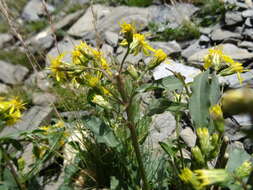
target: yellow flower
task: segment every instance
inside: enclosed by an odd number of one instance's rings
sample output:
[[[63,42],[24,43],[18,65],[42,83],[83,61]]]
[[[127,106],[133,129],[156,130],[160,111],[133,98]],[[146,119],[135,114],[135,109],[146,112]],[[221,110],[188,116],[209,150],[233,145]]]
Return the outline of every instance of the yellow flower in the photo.
[[[130,45],[130,48],[133,54],[136,55],[141,52],[143,52],[146,56],[150,55],[150,51],[154,52],[155,51],[148,43],[145,39],[145,35],[136,33],[136,34],[133,35],[133,41]]]
[[[252,170],[253,170],[253,166],[251,162],[250,161],[246,161],[244,162],[243,162],[241,166],[235,170],[235,175],[238,177],[243,178],[249,176]]]
[[[201,180],[201,186],[206,186],[218,183],[220,183],[228,181],[230,178],[229,174],[223,169],[208,169],[210,170],[204,169],[200,169],[202,170],[196,170],[193,172],[197,174],[197,177],[200,182]]]
[[[200,146],[202,153],[207,156],[210,152],[212,149],[212,147],[210,143],[210,137],[209,132],[207,128],[197,128],[197,130],[196,130],[198,138],[199,138]]]
[[[99,84],[100,80],[100,78],[96,76],[89,76],[88,74],[87,78],[87,82],[90,87],[95,87]]]
[[[223,76],[230,75],[236,73],[237,73],[237,77],[240,83],[241,84],[243,80],[240,74],[240,73],[248,71],[247,69],[244,69],[243,65],[241,63],[237,62],[232,62],[229,66],[229,67],[221,71],[220,74]]]
[[[62,60],[65,55],[66,54],[61,54],[56,57],[57,58],[51,59],[51,63],[50,68],[55,77],[57,81],[59,81],[66,78],[65,74],[61,69],[63,65],[63,61]]]
[[[92,100],[92,102],[102,107],[107,109],[111,109],[112,108],[108,101],[107,101],[102,97],[104,96],[99,95],[95,95]]]
[[[216,120],[220,120],[223,119],[223,113],[220,105],[218,104],[217,104],[213,106],[209,109],[210,114],[212,118],[212,119]]]
[[[133,36],[135,32],[136,34],[136,30],[134,26],[135,25],[129,24],[126,23],[126,22],[122,22],[124,23],[120,24],[121,32],[120,30],[121,35],[122,33],[125,39],[122,41],[126,40],[125,41],[130,44],[133,40]]]
[[[198,190],[202,190],[203,189],[195,174],[188,168],[184,168],[181,172],[181,174],[179,176],[182,181],[186,183],[191,184],[194,188],[194,189]]]
[[[154,50],[154,57],[150,62],[148,65],[148,69],[152,69],[154,68],[167,59],[167,54],[161,49],[157,49],[159,50]]]

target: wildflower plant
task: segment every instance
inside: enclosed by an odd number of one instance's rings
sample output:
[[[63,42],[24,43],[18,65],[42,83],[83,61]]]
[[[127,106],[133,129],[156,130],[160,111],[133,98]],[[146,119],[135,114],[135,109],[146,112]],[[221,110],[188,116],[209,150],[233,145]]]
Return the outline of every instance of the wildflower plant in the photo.
[[[161,49],[154,49],[148,42],[145,35],[138,32],[134,25],[123,22],[120,25],[122,41],[118,44],[127,49],[121,59],[107,60],[100,50],[82,42],[72,50],[72,60],[68,62],[63,61],[64,53],[52,59],[50,69],[53,75],[60,84],[68,83],[76,88],[83,87],[87,88],[86,100],[90,106],[90,115],[80,120],[84,127],[78,129],[80,133],[87,132],[92,136],[88,139],[85,135],[77,141],[70,143],[77,152],[74,160],[75,170],[71,175],[76,184],[77,180],[80,187],[87,187],[86,183],[80,183],[87,180],[99,187],[109,187],[113,189],[161,189],[158,182],[165,183],[168,188],[171,184],[165,181],[170,179],[180,181],[174,185],[176,189],[183,189],[189,184],[188,189],[204,189],[208,186],[217,185],[230,188],[232,183],[242,187],[251,170],[251,161],[241,166],[249,169],[244,174],[241,169],[227,170],[234,161],[228,161],[226,157],[226,148],[228,141],[224,134],[224,116],[221,98],[222,94],[220,85],[218,81],[218,76],[237,74],[239,81],[242,82],[241,73],[247,71],[242,64],[235,61],[229,56],[225,55],[221,47],[210,49],[204,60],[203,71],[195,77],[193,83],[186,83],[185,78],[182,74],[172,71],[173,76],[147,83],[144,79],[145,74],[151,73],[153,69],[163,62],[169,64],[168,55]],[[176,121],[176,136],[174,140],[166,142],[159,142],[167,157],[167,168],[156,166],[149,161],[153,157],[152,153],[147,153],[145,142],[149,132],[149,127],[152,115],[165,112],[164,111],[172,112]],[[197,143],[189,148],[179,137],[182,121],[186,116],[197,137]],[[143,103],[142,92],[163,91],[156,100],[154,97],[146,108]],[[150,57],[149,62],[145,64],[130,63],[127,59],[130,54],[134,56],[140,54],[145,57]],[[101,175],[100,167],[107,168],[106,163],[110,163],[111,169],[106,171],[107,177]],[[162,171],[167,174],[160,180],[156,171]],[[90,162],[90,157],[95,155],[96,164],[100,163],[99,167]],[[191,160],[183,155],[185,150],[189,151]],[[103,149],[103,162],[98,154]],[[99,147],[99,151],[91,151],[91,147]],[[80,177],[84,173],[89,179]],[[73,181],[68,181],[68,188]],[[41,129],[47,131],[47,127]],[[78,173],[78,177],[73,173]]]

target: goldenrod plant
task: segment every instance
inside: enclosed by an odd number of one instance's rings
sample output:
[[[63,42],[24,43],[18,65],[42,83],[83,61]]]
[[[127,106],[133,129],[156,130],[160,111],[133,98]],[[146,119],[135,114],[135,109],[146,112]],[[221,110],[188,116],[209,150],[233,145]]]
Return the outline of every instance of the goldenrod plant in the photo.
[[[246,190],[252,188],[249,176],[252,175],[252,156],[241,149],[236,149],[230,152],[226,152],[229,139],[224,135],[226,117],[243,112],[252,113],[252,89],[235,90],[223,92],[223,88],[219,82],[217,77],[236,74],[240,83],[244,82],[241,73],[248,72],[243,65],[224,53],[221,46],[212,48],[204,58],[202,71],[195,76],[193,82],[186,82],[185,78],[181,73],[171,70],[172,75],[156,81],[151,79],[147,80],[147,74],[151,74],[154,68],[162,64],[170,64],[170,57],[161,49],[154,49],[146,39],[146,35],[138,32],[137,28],[132,24],[121,22],[120,27],[121,40],[119,45],[125,48],[124,55],[120,58],[107,59],[101,51],[82,41],[74,47],[71,53],[72,59],[68,62],[63,60],[68,52],[63,52],[57,57],[51,59],[51,75],[55,80],[55,86],[64,88],[68,86],[76,91],[80,90],[78,101],[72,103],[79,104],[87,113],[78,119],[60,120],[52,120],[52,123],[30,131],[23,131],[17,134],[0,138],[0,188],[7,189],[30,189],[44,186],[52,174],[59,174],[63,171],[63,181],[59,189],[75,189],[108,188],[112,190],[152,190],[184,189],[191,190],[225,189],[235,190],[239,189]],[[162,113],[169,110],[175,118],[176,126],[175,135],[171,138],[159,143],[161,149],[149,145],[150,126],[153,115]],[[0,98],[0,128],[15,124],[21,117],[21,113],[24,108],[24,103],[17,99]],[[183,141],[180,137],[180,131],[183,127],[183,121],[196,135],[196,143],[191,146]],[[146,63],[131,63],[128,59],[129,55],[136,56],[140,54],[147,59]],[[30,164],[23,156],[26,147],[31,142],[33,157]],[[143,93],[157,94],[155,98],[151,95],[149,103],[143,101]],[[247,106],[247,110],[243,110],[243,106]],[[241,105],[240,109],[236,108]]]

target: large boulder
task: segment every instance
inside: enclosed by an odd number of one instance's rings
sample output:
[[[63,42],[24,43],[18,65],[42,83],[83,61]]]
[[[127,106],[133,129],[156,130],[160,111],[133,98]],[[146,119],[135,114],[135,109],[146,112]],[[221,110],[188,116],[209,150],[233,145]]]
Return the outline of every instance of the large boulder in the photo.
[[[0,60],[0,81],[1,81],[7,84],[11,84],[14,85],[22,83],[23,80],[28,73],[29,71],[26,67],[19,65],[14,65]]]

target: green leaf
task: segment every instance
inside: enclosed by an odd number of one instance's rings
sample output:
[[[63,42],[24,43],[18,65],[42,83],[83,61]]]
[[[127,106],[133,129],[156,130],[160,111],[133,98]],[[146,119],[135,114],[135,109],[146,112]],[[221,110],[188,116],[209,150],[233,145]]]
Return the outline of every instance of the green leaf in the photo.
[[[110,147],[116,147],[119,143],[114,134],[112,130],[103,122],[98,118],[94,116],[90,116],[92,117],[86,117],[88,118],[84,119],[84,122],[87,128],[91,130],[95,136],[96,139],[98,143],[104,143]]]
[[[196,77],[195,78],[192,86],[192,90],[193,92],[190,98],[189,103],[189,109],[191,117],[196,127],[207,127],[209,123],[209,119],[210,95],[210,85],[208,79],[209,75],[209,71],[207,71],[200,74]]]
[[[244,162],[251,159],[252,158],[246,151],[242,149],[237,148],[235,149],[231,152],[231,153],[229,157],[229,159],[226,166],[226,170],[229,172],[233,172]]]
[[[148,115],[151,116],[151,115],[163,113],[164,111],[168,111],[177,112],[184,110],[186,108],[186,104],[184,103],[180,103],[169,101],[168,99],[164,98],[161,98],[153,100],[149,106],[149,108]]]
[[[168,77],[155,81],[152,83],[144,84],[138,88],[137,87],[137,92],[145,92],[160,88],[171,91],[183,88],[183,84],[182,83],[179,79],[174,76],[168,76]]]
[[[132,99],[131,104],[130,104],[128,109],[130,109],[129,116],[129,120],[135,123],[135,124],[139,121],[140,117],[140,97],[137,93]]]
[[[214,104],[218,104],[217,103],[220,98],[221,94],[219,82],[217,77],[214,73],[212,76],[212,77],[210,89],[210,102],[211,106],[216,105]]]

